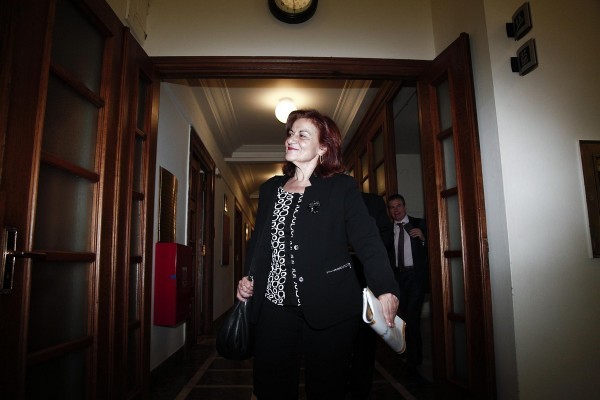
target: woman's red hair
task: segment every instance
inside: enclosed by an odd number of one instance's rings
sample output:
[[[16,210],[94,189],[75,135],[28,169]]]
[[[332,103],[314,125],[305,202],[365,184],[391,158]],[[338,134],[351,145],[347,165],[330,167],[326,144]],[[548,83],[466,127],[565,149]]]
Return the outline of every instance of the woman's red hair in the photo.
[[[345,171],[342,161],[342,155],[341,148],[342,142],[340,130],[334,121],[330,118],[311,108],[306,110],[297,110],[290,113],[286,123],[286,134],[290,131],[295,121],[299,119],[306,119],[311,121],[317,128],[319,135],[319,144],[327,149],[314,171],[315,174],[322,177],[329,177]],[[294,176],[296,167],[292,162],[286,162],[283,167],[283,174],[290,176]]]

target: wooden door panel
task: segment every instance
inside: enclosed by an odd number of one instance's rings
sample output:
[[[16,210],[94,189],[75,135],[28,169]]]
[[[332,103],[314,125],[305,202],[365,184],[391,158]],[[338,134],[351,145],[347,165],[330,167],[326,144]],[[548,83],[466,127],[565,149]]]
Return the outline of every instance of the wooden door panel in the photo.
[[[437,380],[446,384],[448,388],[462,391],[479,398],[495,398],[495,391],[493,341],[490,288],[488,267],[485,217],[478,138],[468,36],[464,33],[435,59],[419,78],[417,87],[419,99],[421,136],[426,205],[430,245],[430,264],[433,334],[434,373]]]
[[[5,141],[0,172],[0,222],[18,231],[17,251],[37,252],[37,259],[19,258],[15,264],[14,285],[11,294],[0,294],[0,383],[3,398],[38,398],[46,393],[60,393],[63,399],[125,398],[127,389],[124,379],[129,379],[132,396],[142,394],[147,382],[149,353],[151,236],[143,230],[152,226],[155,151],[158,99],[158,80],[144,51],[123,50],[123,26],[104,0],[8,0],[2,4],[2,34],[14,39],[13,43],[2,42],[2,52],[11,63],[2,63],[0,78],[3,88],[0,112],[1,134]],[[141,107],[129,105],[129,100],[138,101],[138,84],[142,75],[149,84]],[[127,135],[130,117],[143,122],[143,126],[133,126],[134,135]],[[132,137],[142,138],[143,145],[127,142]],[[130,263],[136,264],[135,268],[120,268]],[[120,111],[137,110],[135,115]],[[132,149],[143,151],[141,158]]]
[[[120,161],[121,177],[118,188],[120,201],[118,235],[123,239],[118,242],[119,267],[114,271],[117,277],[115,294],[114,325],[115,344],[114,351],[117,362],[112,372],[115,391],[119,396],[129,398],[143,397],[148,388],[150,363],[151,293],[153,238],[152,231],[153,221],[156,141],[158,121],[159,78],[151,62],[128,30],[124,35],[124,58],[120,75],[124,78],[121,90],[121,125],[123,130],[119,139],[121,155]]]
[[[202,335],[210,333],[213,319],[212,306],[213,291],[212,286],[212,271],[214,248],[214,227],[211,221],[214,214],[214,199],[215,171],[216,167],[214,161],[195,130],[191,128],[190,135],[190,151],[189,155],[190,171],[194,171],[194,175],[190,175],[190,186],[194,192],[189,194],[190,204],[189,212],[195,217],[187,223],[193,223],[194,235],[188,239],[194,238],[194,242],[188,240],[188,246],[196,249],[193,260],[194,288],[194,302],[192,306],[193,334],[190,338],[196,340]]]

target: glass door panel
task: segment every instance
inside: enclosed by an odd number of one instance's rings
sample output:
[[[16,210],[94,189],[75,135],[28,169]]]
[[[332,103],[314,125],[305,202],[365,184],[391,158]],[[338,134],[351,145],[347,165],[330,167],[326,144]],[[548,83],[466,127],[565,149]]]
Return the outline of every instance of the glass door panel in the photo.
[[[44,150],[73,164],[91,170],[95,167],[96,155],[96,133],[98,125],[98,107],[78,93],[62,80],[51,73],[49,80],[48,91],[48,99],[52,99],[46,106],[43,146]],[[65,108],[70,110],[67,118],[64,112]]]
[[[442,156],[444,163],[444,187],[447,189],[457,187],[456,166],[455,156],[454,149],[454,137],[450,135],[441,139]]]
[[[362,182],[362,192],[368,193],[369,191],[369,181],[368,179]]]
[[[85,386],[86,374],[86,369],[89,358],[89,351],[85,350],[67,354],[61,357],[55,358],[45,363],[32,366],[30,370],[26,384],[26,399],[44,399],[53,398],[54,394],[62,400],[78,400],[88,398],[87,393],[90,388]]]
[[[436,91],[438,104],[439,124],[439,130],[444,131],[450,128],[452,125],[451,104],[449,83],[447,79],[445,79],[436,86]]]
[[[453,370],[453,378],[459,381],[466,382],[468,378],[467,341],[466,323],[459,321],[453,321],[452,324],[453,348],[454,357]]]
[[[453,195],[445,198],[446,208],[448,240],[448,244],[446,250],[455,250],[460,251],[462,246],[461,239],[461,232],[460,217],[458,197],[457,195]]]
[[[29,351],[33,353],[54,346],[81,338],[88,334],[88,320],[90,313],[90,305],[88,301],[88,295],[90,288],[90,263],[43,262],[35,261],[32,267],[31,291],[37,295],[31,297],[30,309],[29,344]]]
[[[135,142],[133,172],[133,191],[141,193],[144,191],[143,187],[144,181],[142,178],[144,177],[143,172],[143,168],[145,139],[141,136],[137,135],[135,137]]]
[[[38,190],[38,198],[36,217],[36,228],[34,238],[34,248],[46,250],[81,252],[91,251],[92,241],[92,217],[94,206],[96,184],[73,174],[43,163],[40,167]]]
[[[461,257],[449,258],[452,299],[451,309],[454,314],[464,315],[465,311],[464,281],[464,275],[463,262]]]
[[[368,156],[366,152],[361,155],[360,159],[361,171],[361,176],[362,180],[364,180],[368,178],[369,170]]]
[[[130,235],[130,259],[134,259],[137,257],[142,257],[142,244],[143,238],[141,230],[142,211],[141,206],[141,202],[134,199],[132,203],[131,212]]]
[[[378,195],[382,195],[387,192],[386,191],[385,169],[385,164],[380,164],[375,171],[375,177],[377,185],[376,192]]]
[[[129,276],[129,310],[128,315],[129,323],[133,323],[137,322],[140,318],[140,308],[139,293],[141,285],[140,276],[140,263],[133,263],[130,267]]]
[[[375,164],[377,164],[383,161],[384,159],[384,136],[382,133],[378,133],[374,138],[372,141],[373,151],[373,159]]]
[[[57,2],[56,19],[53,29],[52,56],[52,62],[57,64],[69,71],[74,77],[93,92],[99,95],[101,84],[101,73],[104,51],[105,39],[90,21],[83,17],[81,13],[71,1],[61,0]]]

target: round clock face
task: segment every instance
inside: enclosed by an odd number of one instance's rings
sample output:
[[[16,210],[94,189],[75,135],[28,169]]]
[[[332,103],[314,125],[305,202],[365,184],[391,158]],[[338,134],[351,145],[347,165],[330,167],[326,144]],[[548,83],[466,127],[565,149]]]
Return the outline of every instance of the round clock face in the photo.
[[[298,23],[305,22],[313,16],[317,6],[318,0],[269,0],[268,2],[271,13],[279,20],[288,23]]]
[[[312,2],[311,0],[276,0],[275,3],[281,10],[289,13],[293,13],[297,14],[306,11]]]

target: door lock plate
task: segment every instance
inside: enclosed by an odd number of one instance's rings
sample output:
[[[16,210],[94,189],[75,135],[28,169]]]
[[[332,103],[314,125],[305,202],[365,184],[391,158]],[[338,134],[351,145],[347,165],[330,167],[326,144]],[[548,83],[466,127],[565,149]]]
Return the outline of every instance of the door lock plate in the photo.
[[[13,287],[14,269],[16,257],[15,257],[17,234],[17,229],[10,227],[3,227],[1,240],[2,252],[0,263],[0,294],[11,294]]]

